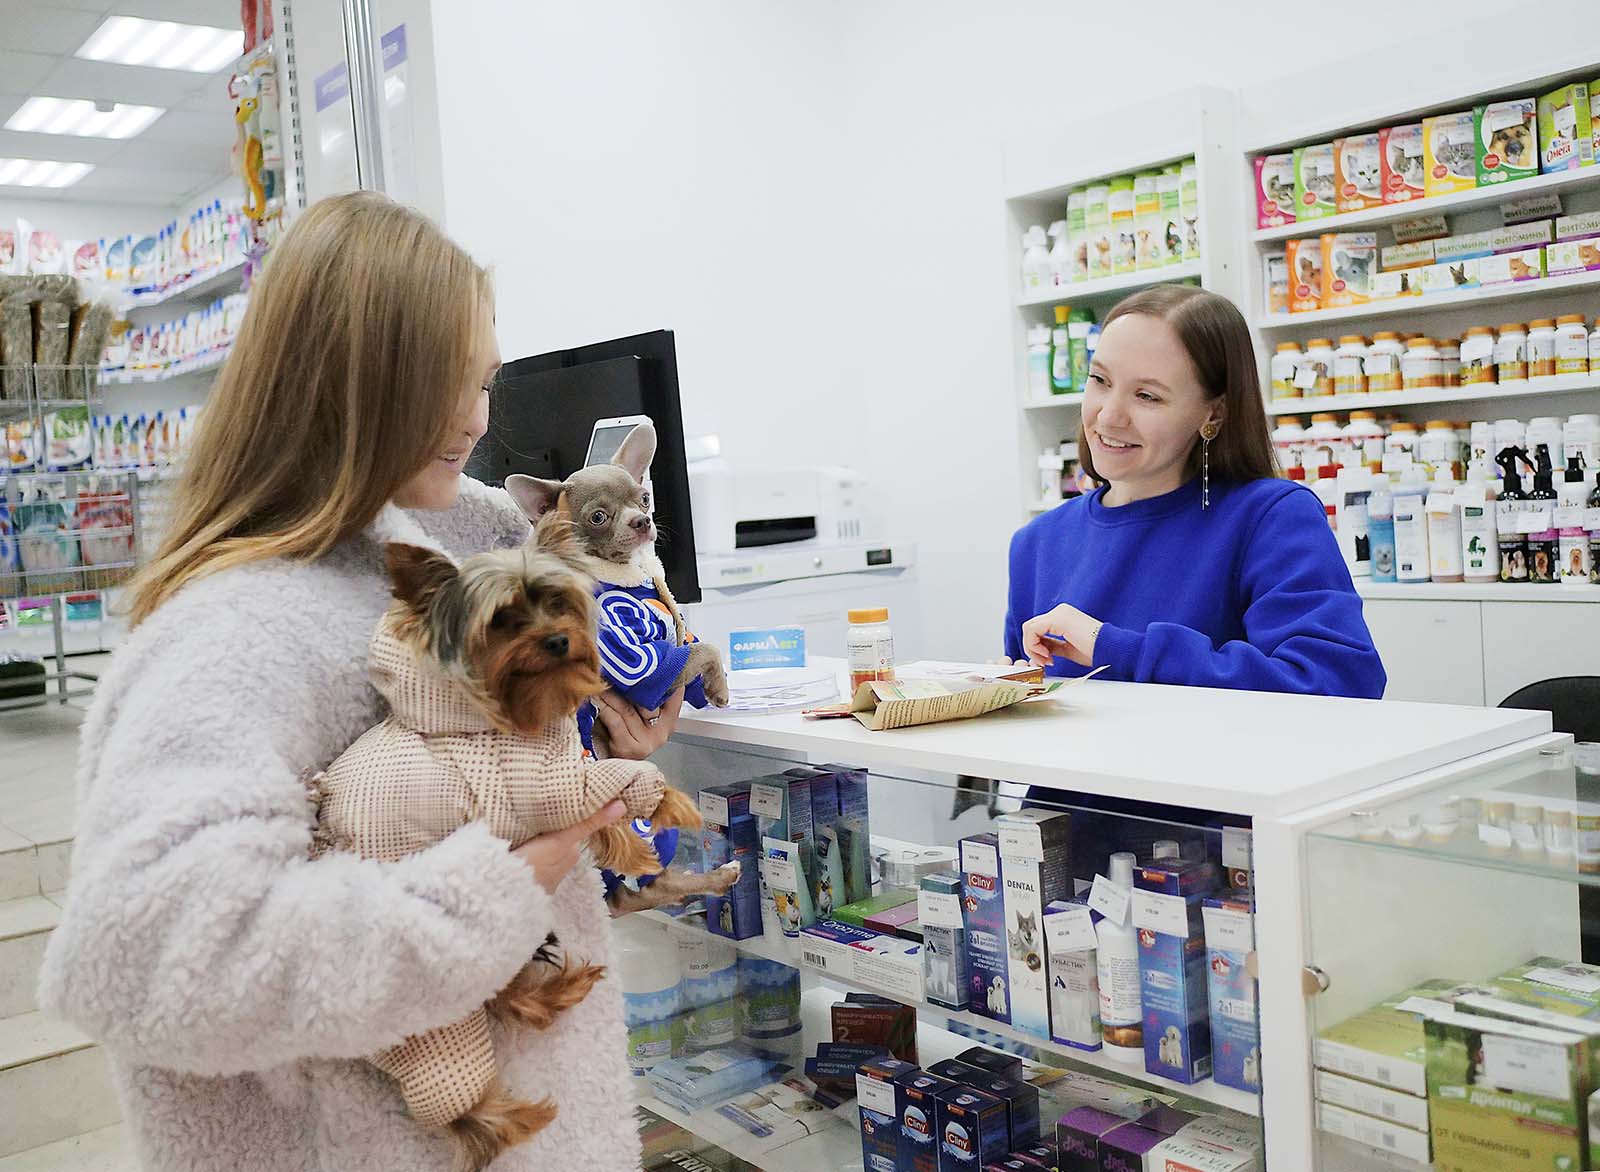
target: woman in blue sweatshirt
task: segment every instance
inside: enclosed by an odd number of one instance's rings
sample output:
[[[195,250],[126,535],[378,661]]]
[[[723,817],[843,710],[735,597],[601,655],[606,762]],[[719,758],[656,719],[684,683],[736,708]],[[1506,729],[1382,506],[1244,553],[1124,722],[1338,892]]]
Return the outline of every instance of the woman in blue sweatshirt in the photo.
[[[1256,361],[1245,321],[1230,300],[1192,287],[1156,286],[1124,299],[1108,314],[1088,377],[1079,438],[1082,467],[1101,487],[1036,518],[1011,541],[1006,653],[1066,676],[1105,666],[1104,679],[1371,698],[1381,697],[1387,677],[1363,619],[1362,607],[1319,500],[1304,486],[1280,479],[1261,400]]]

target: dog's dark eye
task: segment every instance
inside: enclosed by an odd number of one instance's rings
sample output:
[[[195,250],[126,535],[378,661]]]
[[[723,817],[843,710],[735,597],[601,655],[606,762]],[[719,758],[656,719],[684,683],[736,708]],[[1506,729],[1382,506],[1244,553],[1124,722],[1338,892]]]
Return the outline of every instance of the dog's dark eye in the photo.
[[[595,510],[591,515],[589,520],[592,525],[597,526],[603,525],[606,521],[608,515],[602,510]]]
[[[515,612],[510,608],[503,608],[495,613],[492,617],[490,623],[491,628],[499,630],[506,630],[515,624]]]
[[[567,612],[568,607],[565,599],[556,594],[544,603],[544,608],[548,614],[559,616]]]

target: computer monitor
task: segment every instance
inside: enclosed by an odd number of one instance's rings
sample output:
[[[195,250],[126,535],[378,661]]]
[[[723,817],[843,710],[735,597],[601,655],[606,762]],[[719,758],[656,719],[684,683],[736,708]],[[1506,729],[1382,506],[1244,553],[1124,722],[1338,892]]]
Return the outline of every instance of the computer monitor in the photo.
[[[681,605],[700,601],[673,332],[663,330],[520,359],[503,366],[492,403],[489,430],[469,461],[468,473],[487,483],[500,486],[509,475],[519,473],[547,479],[564,479],[583,466],[596,420],[633,415],[648,415],[656,428],[659,444],[650,472],[659,537],[657,546],[671,592]]]

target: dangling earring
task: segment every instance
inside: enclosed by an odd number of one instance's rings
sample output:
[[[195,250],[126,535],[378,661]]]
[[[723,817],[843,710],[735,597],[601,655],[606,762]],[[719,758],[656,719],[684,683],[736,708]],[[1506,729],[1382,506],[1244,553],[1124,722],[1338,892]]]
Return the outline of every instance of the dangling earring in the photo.
[[[1218,424],[1213,421],[1208,421],[1202,428],[1200,433],[1203,441],[1202,481],[1203,485],[1202,500],[1202,507],[1204,511],[1209,508],[1209,445],[1216,437],[1220,429]]]

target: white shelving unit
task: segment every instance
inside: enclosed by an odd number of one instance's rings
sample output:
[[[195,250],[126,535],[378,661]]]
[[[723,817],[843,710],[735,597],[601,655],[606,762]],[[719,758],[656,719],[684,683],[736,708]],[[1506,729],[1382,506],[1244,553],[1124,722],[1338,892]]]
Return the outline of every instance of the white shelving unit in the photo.
[[[245,258],[241,257],[229,264],[192,281],[161,291],[126,297],[121,306],[123,311],[160,306],[171,303],[220,297],[236,291],[242,279]]]
[[[1381,319],[1410,322],[1447,310],[1496,305],[1505,302],[1536,298],[1549,298],[1575,291],[1591,295],[1572,304],[1592,307],[1597,301],[1593,294],[1600,282],[1600,270],[1484,286],[1452,292],[1374,301],[1365,304],[1288,314],[1262,314],[1255,319],[1257,329],[1275,334],[1293,330],[1309,330],[1328,323],[1359,322]],[[1590,192],[1600,194],[1600,172],[1585,177],[1591,182]]]
[[[1030,396],[1027,387],[1027,331],[1033,325],[1052,322],[1055,305],[1088,305],[1100,320],[1122,297],[1154,285],[1189,281],[1239,299],[1238,263],[1242,242],[1236,165],[1236,98],[1230,91],[1197,87],[1096,118],[1058,127],[1050,135],[1009,144],[1005,156],[1005,221],[1008,243],[1013,371],[1017,421],[1017,466],[1025,473],[1017,488],[1018,512],[1026,517],[1060,502],[1041,502],[1037,470],[1040,455],[1077,431],[1082,394]],[[1021,237],[1028,227],[1065,218],[1068,191],[1092,182],[1162,166],[1191,157],[1196,158],[1201,260],[1028,293],[1023,292],[1021,278]],[[1114,126],[1140,126],[1139,135],[1114,134]]]
[[[1588,395],[1600,391],[1600,374],[1549,377],[1502,385],[1496,384],[1342,396],[1328,396],[1270,401],[1267,410],[1273,416],[1304,415],[1314,412],[1346,412],[1352,410],[1380,410],[1428,404],[1453,403],[1507,403],[1514,406],[1516,401],[1528,399],[1536,404],[1556,396]]]
[[[102,373],[100,380],[101,386],[145,384],[171,381],[188,376],[215,372],[226,360],[230,349],[225,347],[195,359],[172,364],[164,368],[145,370],[121,370]]]

